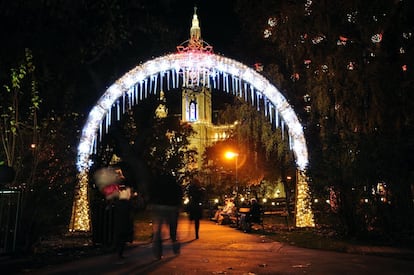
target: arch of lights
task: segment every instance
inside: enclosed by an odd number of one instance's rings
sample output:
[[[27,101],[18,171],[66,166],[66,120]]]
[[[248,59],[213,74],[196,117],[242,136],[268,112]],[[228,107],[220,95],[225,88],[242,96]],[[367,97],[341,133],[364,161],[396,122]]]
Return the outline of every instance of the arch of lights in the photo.
[[[117,120],[129,109],[151,94],[156,94],[162,91],[184,87],[206,86],[210,88],[218,89],[242,98],[264,112],[271,122],[281,127],[283,134],[285,125],[287,126],[289,145],[295,156],[297,167],[296,223],[296,227],[314,227],[314,223],[307,180],[305,176],[305,170],[308,163],[308,154],[303,129],[295,113],[283,95],[266,79],[254,70],[239,62],[209,52],[189,51],[167,55],[153,59],[138,66],[131,70],[119,79],[107,89],[90,112],[83,129],[78,148],[77,166],[78,170],[78,184],[73,205],[71,222],[69,227],[69,231],[90,231],[90,218],[88,196],[88,173],[92,164],[91,155],[96,153],[98,143],[102,140],[102,136],[107,133],[112,121]]]

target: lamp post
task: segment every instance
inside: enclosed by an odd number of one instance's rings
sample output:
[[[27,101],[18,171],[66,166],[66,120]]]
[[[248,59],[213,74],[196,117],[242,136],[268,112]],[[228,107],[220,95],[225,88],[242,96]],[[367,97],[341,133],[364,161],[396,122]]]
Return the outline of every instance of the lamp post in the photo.
[[[227,151],[225,154],[225,158],[228,159],[235,159],[235,175],[236,189],[236,193],[238,193],[238,160],[239,154],[231,151]]]

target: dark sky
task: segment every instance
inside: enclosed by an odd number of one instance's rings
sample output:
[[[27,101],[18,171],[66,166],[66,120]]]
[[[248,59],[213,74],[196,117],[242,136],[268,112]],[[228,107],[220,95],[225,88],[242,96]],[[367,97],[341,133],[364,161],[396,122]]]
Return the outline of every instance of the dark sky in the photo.
[[[31,48],[37,68],[40,94],[44,100],[43,110],[53,109],[57,110],[72,109],[83,113],[89,111],[108,86],[134,67],[153,58],[177,51],[175,47],[188,39],[194,9],[196,5],[203,39],[214,47],[214,52],[243,62],[237,41],[240,33],[240,22],[234,10],[236,1],[228,0],[206,0],[184,1],[180,0],[104,1],[98,2],[90,0],[79,2],[59,2],[17,0],[12,2],[0,1],[0,37],[2,37],[2,45],[0,49],[0,83],[5,83],[10,68],[15,67],[24,54],[24,48]],[[108,13],[102,3],[121,3],[121,12]],[[109,25],[114,28],[115,42],[111,42],[111,36],[105,33]],[[120,27],[124,27],[129,36],[122,41]],[[100,54],[101,46],[107,43],[109,47]],[[118,17],[111,21],[107,14],[113,14]],[[98,53],[93,54],[95,46]],[[117,9],[112,5],[109,9]]]

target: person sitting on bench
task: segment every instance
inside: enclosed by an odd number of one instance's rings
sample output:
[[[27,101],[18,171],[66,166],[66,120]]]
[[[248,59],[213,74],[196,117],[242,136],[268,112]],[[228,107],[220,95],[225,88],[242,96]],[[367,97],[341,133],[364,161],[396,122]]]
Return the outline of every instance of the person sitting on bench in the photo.
[[[225,218],[226,217],[231,217],[229,216],[234,215],[235,205],[233,201],[233,199],[226,199],[225,201],[225,205],[222,210],[218,209],[216,213],[214,219],[215,220],[220,224],[226,223]]]
[[[252,223],[261,223],[262,215],[262,207],[257,201],[254,197],[251,201],[250,210],[249,214],[247,217],[247,222],[251,224]]]

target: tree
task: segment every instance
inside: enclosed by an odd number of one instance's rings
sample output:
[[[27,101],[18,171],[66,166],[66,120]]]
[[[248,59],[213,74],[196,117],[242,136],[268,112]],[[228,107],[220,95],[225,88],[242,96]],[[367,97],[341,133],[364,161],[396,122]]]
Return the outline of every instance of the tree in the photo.
[[[411,168],[404,164],[410,163],[413,150],[412,144],[409,140],[413,133],[412,113],[406,113],[413,101],[403,99],[410,98],[410,81],[407,77],[413,74],[406,69],[412,65],[412,31],[413,25],[407,18],[413,4],[409,1],[378,1],[374,4],[363,1],[344,2],[320,1],[296,1],[270,2],[262,1],[260,5],[253,5],[247,1],[238,1],[238,12],[245,20],[248,35],[255,38],[245,40],[263,50],[254,52],[267,63],[263,63],[265,71],[285,92],[303,121],[310,151],[310,170],[313,192],[328,197],[330,190],[337,194],[339,208],[337,214],[347,235],[356,235],[372,229],[372,222],[368,218],[370,209],[361,203],[363,190],[374,188],[379,181],[386,181],[393,194],[391,204],[395,206],[394,218],[401,228],[413,228],[411,219],[404,218],[413,214]]]
[[[21,203],[21,211],[20,215],[18,240],[19,248],[25,251],[32,251],[37,245],[41,245],[41,240],[53,236],[59,236],[67,232],[67,225],[71,215],[71,207],[73,202],[74,188],[76,181],[76,167],[74,161],[76,158],[76,138],[79,134],[79,128],[83,118],[74,112],[63,116],[52,114],[48,117],[43,119],[39,125],[39,139],[36,145],[37,162],[36,168],[29,173],[33,179],[31,183],[27,181],[20,182],[19,186],[22,194]]]
[[[17,247],[28,252],[42,237],[54,234],[62,233],[62,228],[66,228],[70,215],[70,208],[72,201],[73,189],[76,172],[74,161],[76,154],[76,148],[75,144],[80,124],[79,115],[72,113],[60,116],[52,112],[49,116],[42,118],[38,116],[41,100],[39,95],[35,72],[35,67],[31,51],[26,49],[23,61],[15,68],[11,70],[10,82],[4,85],[0,95],[1,99],[0,111],[1,115],[0,133],[2,145],[0,153],[1,158],[6,160],[7,165],[13,167],[16,172],[15,182],[7,184],[9,188],[18,189],[21,193]]]
[[[190,124],[184,123],[179,120],[177,116],[171,115],[161,118],[155,116],[155,111],[160,102],[155,96],[147,99],[143,102],[132,109],[123,117],[119,123],[114,125],[111,129],[108,136],[104,138],[100,150],[97,154],[99,158],[96,163],[95,167],[108,166],[114,153],[120,157],[125,163],[136,188],[145,192],[148,184],[151,184],[151,178],[152,174],[158,174],[162,171],[175,174],[182,180],[186,177],[190,176],[195,171],[190,171],[186,168],[188,164],[195,161],[194,155],[195,151],[186,147],[189,145],[188,137],[192,135],[194,131]]]
[[[1,102],[0,109],[1,120],[0,125],[0,134],[2,146],[1,157],[5,159],[8,166],[13,167],[16,172],[16,179],[19,181],[27,181],[30,185],[33,181],[33,174],[26,175],[22,175],[26,170],[35,171],[37,164],[37,151],[36,147],[39,139],[38,119],[37,114],[41,101],[37,88],[37,83],[35,77],[35,67],[32,54],[30,50],[26,48],[24,58],[17,68],[11,69],[10,82],[3,85],[3,89],[0,95]],[[31,169],[22,169],[26,167]]]
[[[265,116],[247,103],[235,98],[233,104],[226,105],[225,109],[220,111],[219,122],[227,124],[237,121],[236,127],[231,135],[229,139],[215,143],[214,145],[207,148],[204,157],[204,169],[208,170],[210,174],[215,175],[211,185],[216,185],[217,192],[225,190],[229,191],[234,185],[234,181],[228,181],[228,175],[235,175],[235,167],[233,161],[224,160],[224,152],[229,151],[238,152],[237,170],[238,176],[238,187],[242,189],[248,189],[253,190],[262,185],[268,181],[274,184],[279,180],[284,184],[286,191],[292,188],[286,180],[288,174],[294,176],[295,165],[293,160],[293,156],[288,147],[287,141],[282,138],[281,129],[272,129],[272,126]],[[286,200],[290,200],[288,192]]]

